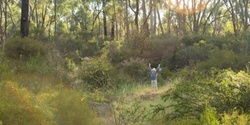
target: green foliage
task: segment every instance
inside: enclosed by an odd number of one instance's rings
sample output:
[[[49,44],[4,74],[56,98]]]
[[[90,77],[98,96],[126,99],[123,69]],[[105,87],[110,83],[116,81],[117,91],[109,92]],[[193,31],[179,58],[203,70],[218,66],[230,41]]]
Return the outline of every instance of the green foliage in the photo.
[[[35,74],[17,74],[4,77],[3,81],[0,82],[0,118],[3,124],[4,125],[56,125],[54,124],[63,125],[63,124],[70,125],[75,125],[73,124],[82,125],[93,125],[97,124],[96,120],[96,116],[87,102],[87,96],[83,93],[65,88],[61,85],[61,81],[53,77]]]
[[[249,58],[247,54],[248,49],[247,46],[248,46],[246,41],[237,39],[230,36],[219,37],[215,37],[211,38],[211,37],[197,36],[189,36],[189,35],[183,37],[181,46],[179,46],[179,47],[172,59],[171,64],[171,69],[177,67],[177,68],[181,68],[187,66],[191,67],[192,68],[196,66],[196,64],[202,63],[198,67],[198,68],[203,69],[203,68],[208,69],[212,67],[220,68],[222,69],[231,67],[232,69],[239,70],[245,67],[246,62],[250,59]]]
[[[107,50],[108,48],[107,52],[108,50],[107,57],[111,62],[116,64],[120,63],[123,59],[120,48],[120,43],[117,41],[113,41],[109,42],[108,46]]]
[[[179,39],[178,37],[170,35],[163,35],[161,36],[157,36],[153,38],[152,39],[152,48],[151,46],[152,51],[150,51],[150,56],[148,60],[150,60],[152,62],[161,62],[163,60],[167,62],[169,62],[170,58],[173,57],[174,53],[174,52],[180,44]]]
[[[148,38],[150,37],[146,37],[142,34],[135,32],[131,35],[131,36],[122,43],[121,50],[122,53],[125,58],[125,59],[134,58],[148,58],[150,54],[151,51],[152,53],[152,41]]]
[[[200,121],[194,118],[176,118],[178,119],[171,120],[166,122],[165,125],[201,125],[201,123],[199,122]]]
[[[200,120],[202,124],[203,125],[220,125],[220,122],[219,122],[217,114],[216,109],[210,107],[206,107],[202,115],[201,116]]]
[[[61,91],[60,89],[59,95],[55,98],[57,110],[55,114],[55,118],[56,124],[61,125],[97,125],[95,113],[93,112],[83,95],[73,90],[66,89],[62,89]]]
[[[79,73],[82,79],[88,86],[96,88],[101,87],[109,86],[111,76],[113,69],[112,65],[106,60],[101,58],[92,58],[88,60],[82,62]]]
[[[244,54],[246,53],[248,48],[247,46],[248,46],[247,42],[243,39],[244,40],[241,40],[238,38],[234,36],[230,35],[225,35],[227,36],[219,37],[210,37],[208,40],[208,42],[217,47],[221,50],[227,49],[225,50],[230,50],[236,53],[241,54],[243,53]]]
[[[31,92],[24,88],[18,86],[18,84],[12,81],[8,81],[4,82],[1,82],[0,85],[1,86],[0,97],[1,102],[0,103],[0,118],[2,121],[3,125],[21,125],[19,124],[26,125],[38,125],[40,124],[53,125],[53,119],[50,118],[52,117],[47,116],[46,113],[39,109],[39,104],[36,103],[35,97]]]
[[[182,43],[186,46],[192,46],[196,43],[198,43],[202,40],[206,40],[206,37],[203,35],[195,34],[191,34],[189,35],[185,35],[181,40]]]
[[[96,39],[85,40],[85,39],[76,38],[70,35],[68,36],[61,35],[56,41],[55,44],[55,46],[64,57],[67,57],[73,59],[74,62],[79,63],[81,62],[81,58],[92,56],[93,56],[99,53],[100,48],[99,41]]]
[[[0,52],[0,77],[2,77],[2,76],[10,71],[10,67],[6,62],[5,64],[4,57],[4,53],[2,52]]]
[[[173,59],[172,62],[174,66],[181,68],[187,66],[195,67],[194,66],[198,63],[207,60],[209,56],[212,52],[215,47],[203,40],[202,40],[198,42],[193,44],[194,45],[186,46],[182,45],[175,54]]]
[[[250,116],[246,114],[242,114],[240,113],[236,110],[235,110],[231,113],[225,114],[227,113],[222,114],[222,121],[221,125],[249,125],[250,123]]]
[[[116,124],[121,125],[142,125],[147,120],[147,116],[149,112],[147,111],[145,106],[143,106],[143,103],[139,101],[136,101],[129,105],[125,105],[124,106],[123,101],[119,101],[121,102],[114,105],[114,113]]]
[[[17,82],[20,87],[23,87],[27,89],[31,92],[35,93],[39,93],[44,90],[46,90],[61,83],[60,79],[57,79],[56,77],[43,74],[35,73],[17,73],[19,74],[15,74],[9,75],[4,77],[4,80],[9,80]]]
[[[45,58],[39,57],[32,57],[28,60],[17,60],[9,59],[5,59],[2,61],[3,67],[5,64],[5,68],[6,68],[10,67],[9,68],[12,72],[19,73],[23,72],[24,73],[32,73],[47,74],[51,74],[53,73],[55,69],[54,68],[56,67],[51,68],[50,65]],[[4,69],[6,70],[8,69]]]
[[[228,50],[220,50],[216,49],[214,52],[209,54],[209,59],[206,61],[202,62],[199,64],[198,65],[198,69],[203,70],[207,70],[213,67],[221,69],[225,69],[230,68],[234,70],[241,70],[245,68],[245,66],[249,60],[249,56],[245,54],[237,54],[232,51]]]
[[[184,79],[179,83],[171,89],[163,96],[163,100],[173,100],[175,103],[169,107],[175,108],[174,109],[173,113],[167,114],[168,118],[185,117],[198,117],[202,112],[206,106],[210,106],[215,108],[218,113],[228,112],[235,108],[239,108],[244,112],[249,113],[250,109],[249,108],[250,104],[247,98],[250,92],[250,78],[248,74],[242,71],[237,73],[229,69],[227,70],[221,70],[211,69],[210,71],[206,72],[188,71],[184,73]]]
[[[142,81],[148,78],[149,76],[149,70],[147,66],[146,68],[146,64],[145,60],[138,58],[131,58],[127,60],[126,60],[121,64],[121,68],[123,72],[132,78],[136,80]]]
[[[25,37],[26,38],[15,37],[10,39],[4,44],[4,52],[6,57],[17,60],[19,59],[26,60],[30,59],[34,57],[44,57],[46,53],[46,51],[45,47],[42,43],[41,41],[38,41],[31,38]]]

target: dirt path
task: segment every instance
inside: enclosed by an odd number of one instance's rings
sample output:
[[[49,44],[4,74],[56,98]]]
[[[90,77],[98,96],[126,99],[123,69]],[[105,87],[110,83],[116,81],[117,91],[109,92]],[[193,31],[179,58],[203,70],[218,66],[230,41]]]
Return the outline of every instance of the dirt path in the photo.
[[[164,86],[158,89],[158,91],[154,91],[150,86],[148,87],[144,87],[140,89],[124,94],[123,97],[117,97],[123,100],[117,100],[113,102],[109,103],[102,103],[92,102],[93,107],[97,113],[99,120],[100,125],[116,125],[117,123],[116,119],[114,118],[118,117],[118,116],[121,111],[120,112],[118,108],[117,110],[117,106],[120,106],[120,108],[124,108],[130,105],[132,105],[137,101],[141,101],[145,107],[147,105],[155,104],[159,103],[161,101],[161,97],[169,88],[169,86]]]

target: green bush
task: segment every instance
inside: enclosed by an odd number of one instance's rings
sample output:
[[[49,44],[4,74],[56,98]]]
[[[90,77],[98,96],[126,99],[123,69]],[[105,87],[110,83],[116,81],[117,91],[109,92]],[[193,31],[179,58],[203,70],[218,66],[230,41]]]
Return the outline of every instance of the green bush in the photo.
[[[79,39],[77,39],[72,36],[65,36],[61,35],[57,40],[56,39],[55,46],[64,57],[67,57],[71,59],[78,64],[81,62],[81,58],[93,56],[98,54],[100,49],[99,41],[97,39],[93,39],[87,40],[77,38]]]
[[[172,113],[168,114],[168,118],[185,117],[194,117],[198,118],[204,109],[208,106],[214,107],[219,114],[224,113],[229,113],[231,110],[236,108],[240,110],[245,113],[250,113],[250,103],[248,97],[250,93],[250,75],[242,71],[236,73],[230,69],[224,70],[211,69],[210,71],[204,72],[190,71],[186,71],[183,80],[175,86],[167,91],[163,97],[163,101],[170,100],[175,101],[170,107],[175,109]]]
[[[82,62],[79,72],[79,76],[84,82],[86,84],[92,88],[106,87],[110,85],[110,79],[112,75],[113,69],[112,65],[105,59],[99,58],[91,58],[88,60],[86,60]]]
[[[245,54],[248,50],[248,44],[244,39],[242,40],[233,36],[225,35],[227,36],[219,37],[210,37],[207,41],[211,44],[217,47],[221,50],[225,49],[233,51],[234,53],[243,54],[241,53]]]
[[[39,104],[36,102],[35,97],[31,92],[24,88],[19,87],[17,83],[11,81],[7,81],[5,82],[1,82],[0,85],[0,120],[2,121],[3,125],[38,125],[40,124],[53,125],[53,119],[45,114],[44,110],[40,110],[39,108]]]
[[[148,58],[150,54],[151,51],[152,53],[152,41],[147,37],[146,37],[142,34],[135,32],[130,36],[130,37],[123,42],[121,48],[121,52],[125,58],[125,59],[134,58]]]
[[[107,47],[107,52],[108,50],[107,57],[112,63],[116,64],[120,63],[123,59],[120,48],[120,43],[117,41],[113,41],[109,43]]]
[[[138,101],[135,101],[131,104],[124,104],[124,102],[120,101],[121,102],[113,106],[114,108],[114,114],[116,123],[120,125],[143,125],[148,120],[147,116],[149,113],[146,106],[143,105],[143,102],[136,100]]]
[[[201,124],[198,119],[192,118],[177,118],[177,119],[166,121],[165,125],[201,125]]]
[[[247,114],[239,113],[239,111],[235,110],[231,113],[223,113],[221,117],[222,117],[222,121],[221,125],[249,125],[250,123],[250,116]]]
[[[237,71],[245,69],[245,67],[247,63],[249,60],[249,56],[245,54],[237,54],[232,51],[228,50],[220,50],[216,49],[214,52],[209,54],[209,59],[205,61],[200,63],[197,65],[198,69],[203,70],[208,70],[213,67],[220,69],[225,69],[230,68]]]
[[[201,116],[200,120],[202,124],[203,125],[220,125],[220,123],[218,119],[219,118],[217,112],[215,111],[217,110],[211,107],[206,107],[202,115]]]
[[[2,52],[0,52],[0,77],[6,73],[8,73],[10,70],[10,66],[8,65],[9,64],[4,61],[4,53]]]
[[[136,80],[142,81],[148,78],[149,78],[149,70],[145,61],[145,60],[137,58],[136,59],[132,58],[131,58],[127,60],[126,60],[121,64],[121,68],[123,72],[132,78]]]
[[[33,57],[44,57],[46,53],[46,51],[45,47],[42,43],[41,41],[38,41],[31,38],[25,37],[26,38],[15,37],[6,41],[6,43],[4,45],[4,52],[6,57],[13,59],[22,59],[27,60]]]
[[[150,62],[161,62],[162,60],[169,61],[174,55],[174,53],[179,45],[180,45],[180,41],[178,37],[169,35],[161,35],[163,36],[159,36],[152,38],[152,46],[150,51],[149,49],[150,54],[149,58]]]
[[[98,123],[95,113],[94,113],[84,97],[84,94],[79,93],[73,90],[66,89],[62,89],[59,94],[56,98],[56,106],[57,110],[55,114],[55,118],[56,124],[61,125],[97,125]]]
[[[196,43],[198,43],[202,40],[206,40],[207,38],[205,36],[201,35],[197,34],[199,35],[195,35],[192,34],[188,35],[183,36],[182,40],[181,38],[181,42],[186,46],[191,46],[195,44]]]
[[[173,59],[171,63],[176,67],[181,68],[187,66],[195,67],[194,66],[198,63],[207,60],[209,56],[213,51],[216,47],[215,47],[212,45],[203,40],[202,40],[197,43],[193,44],[195,45],[185,46],[183,45],[179,47],[175,54]]]

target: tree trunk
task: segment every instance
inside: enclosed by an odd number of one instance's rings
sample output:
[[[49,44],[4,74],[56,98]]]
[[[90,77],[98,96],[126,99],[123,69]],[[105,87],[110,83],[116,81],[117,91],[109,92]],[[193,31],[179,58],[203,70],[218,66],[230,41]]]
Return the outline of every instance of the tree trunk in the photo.
[[[22,37],[27,37],[29,33],[29,20],[28,16],[29,10],[29,0],[22,0],[22,5],[21,20],[21,33]]]
[[[136,0],[136,5],[135,18],[135,23],[137,31],[139,28],[139,24],[138,19],[139,21],[138,17],[139,19],[139,0]]]
[[[125,2],[126,6],[125,20],[124,18],[125,21],[126,29],[126,38],[128,38],[130,34],[129,22],[128,13],[128,8],[129,4],[128,0],[125,1],[126,3]]]
[[[3,20],[2,22],[3,18],[3,1],[0,1],[0,45],[4,44],[3,43],[3,29],[2,24]]]
[[[55,22],[54,25],[55,23],[54,28],[54,36],[56,36],[57,32],[57,2],[58,1],[54,0],[54,18]]]
[[[4,6],[5,4],[4,9],[4,15],[5,19],[4,24],[4,36],[5,38],[3,39],[6,39],[7,33],[7,28],[8,20],[7,11],[8,5],[7,4],[7,0],[5,0],[5,2]],[[11,19],[12,21],[12,16]],[[14,24],[14,23],[13,22],[13,24]]]
[[[152,7],[150,4],[150,8],[148,16],[147,16],[146,5],[145,0],[142,0],[142,4],[143,18],[143,23],[141,29],[141,33],[144,35],[142,36],[149,37],[150,35],[148,21],[147,22],[148,19],[149,14],[150,16],[151,11],[151,7]]]
[[[130,0],[128,0],[129,2],[129,6],[132,10],[134,12],[135,16],[134,23],[135,21],[136,30],[139,30],[139,0],[136,0],[136,5],[135,3],[136,8],[135,9],[137,10],[134,10],[131,6]]]
[[[172,23],[171,19],[172,21],[171,17],[172,19],[171,12],[172,12],[171,9],[168,9],[167,20],[167,33],[170,34],[171,32],[171,21]]]
[[[115,34],[115,19],[113,14],[111,21],[111,39],[114,40]]]
[[[164,34],[164,31],[163,26],[161,20],[160,11],[159,13],[159,8],[157,6],[157,14],[160,28],[161,29],[161,33]]]
[[[106,12],[105,8],[107,1],[106,0],[102,0],[103,5],[102,10],[103,8],[103,22],[104,34],[104,38],[107,38],[107,34],[108,36],[107,31],[107,25]]]

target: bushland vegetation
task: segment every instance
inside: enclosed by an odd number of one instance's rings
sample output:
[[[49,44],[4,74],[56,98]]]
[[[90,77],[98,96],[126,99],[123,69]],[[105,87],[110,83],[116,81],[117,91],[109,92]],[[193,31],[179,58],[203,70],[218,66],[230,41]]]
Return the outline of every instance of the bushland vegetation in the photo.
[[[250,117],[249,107],[250,81],[249,77],[250,67],[249,57],[250,52],[249,11],[249,0],[0,0],[0,125],[249,125]],[[153,68],[161,64],[162,71],[158,76],[159,91],[153,91],[150,85],[148,66],[149,62]]]
[[[249,100],[250,89],[249,62],[249,43],[246,39],[228,38],[231,36],[217,37],[213,37],[197,35],[190,35],[180,38],[176,36],[162,36],[144,39],[144,36],[140,36],[135,34],[135,36],[123,41],[99,41],[102,39],[94,39],[84,40],[68,36],[68,37],[63,36],[54,42],[50,42],[27,37],[27,38],[14,37],[6,42],[3,50],[0,55],[1,88],[0,95],[0,120],[3,125],[13,125],[18,124],[37,125],[41,124],[52,125],[96,125],[110,124],[119,125],[142,124],[197,125],[203,124],[212,125],[241,125],[249,124],[250,117]],[[150,88],[150,82],[148,76],[148,65],[149,61],[155,67],[161,62],[163,70],[158,76],[159,82],[159,91],[153,92]]]

